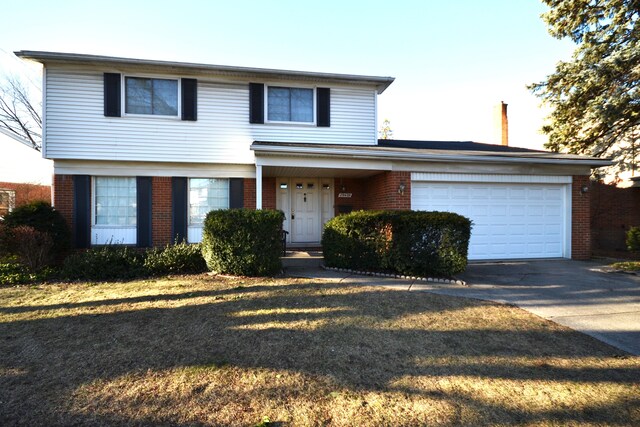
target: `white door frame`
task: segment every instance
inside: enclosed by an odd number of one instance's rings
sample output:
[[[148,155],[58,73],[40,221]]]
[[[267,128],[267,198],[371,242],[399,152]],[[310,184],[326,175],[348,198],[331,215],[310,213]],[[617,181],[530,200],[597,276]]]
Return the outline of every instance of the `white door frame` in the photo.
[[[276,179],[276,208],[284,212],[285,216],[283,227],[288,232],[287,237],[287,243],[298,244],[315,244],[320,243],[324,223],[334,216],[334,178],[318,178],[280,177]],[[291,215],[293,210],[294,200],[294,186],[301,182],[305,185],[309,182],[313,182],[315,187],[315,200],[317,223],[318,240],[313,242],[296,242],[293,238]],[[324,194],[325,190],[329,194]]]

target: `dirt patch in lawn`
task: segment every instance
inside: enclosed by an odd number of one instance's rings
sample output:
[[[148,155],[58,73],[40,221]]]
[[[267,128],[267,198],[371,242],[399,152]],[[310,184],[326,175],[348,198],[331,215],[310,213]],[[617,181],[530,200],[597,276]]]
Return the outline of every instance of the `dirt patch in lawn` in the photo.
[[[640,425],[640,358],[628,356],[600,342],[513,307],[468,299],[298,279],[258,280],[197,276],[123,283],[54,285],[0,289],[0,424],[53,425],[161,425],[255,425],[265,417],[277,425],[475,425],[502,424],[547,425]]]

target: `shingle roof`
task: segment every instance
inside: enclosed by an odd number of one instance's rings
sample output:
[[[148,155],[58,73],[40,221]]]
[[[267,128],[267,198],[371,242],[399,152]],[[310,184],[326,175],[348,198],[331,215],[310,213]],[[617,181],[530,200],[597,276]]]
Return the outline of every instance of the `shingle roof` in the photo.
[[[439,141],[417,140],[406,140],[378,139],[378,145],[382,147],[389,147],[438,150],[471,151],[482,152],[507,153],[549,153],[548,151],[528,149],[526,148],[498,145],[481,143],[470,141]]]

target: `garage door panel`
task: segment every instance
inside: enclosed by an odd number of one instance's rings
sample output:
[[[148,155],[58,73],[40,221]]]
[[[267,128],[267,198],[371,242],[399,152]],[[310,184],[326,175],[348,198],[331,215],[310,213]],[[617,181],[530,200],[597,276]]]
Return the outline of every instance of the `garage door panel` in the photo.
[[[412,182],[412,210],[434,210],[455,212],[468,217],[473,221],[473,225],[469,251],[469,259],[501,259],[562,257],[565,245],[566,213],[566,193],[564,184],[514,184],[492,183],[482,184],[456,183]]]

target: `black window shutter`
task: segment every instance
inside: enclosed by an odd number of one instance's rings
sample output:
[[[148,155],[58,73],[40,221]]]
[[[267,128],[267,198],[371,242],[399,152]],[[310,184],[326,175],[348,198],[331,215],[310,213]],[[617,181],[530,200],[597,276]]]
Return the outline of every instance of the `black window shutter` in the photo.
[[[188,190],[188,179],[185,177],[172,177],[172,239],[176,239],[179,241],[187,241],[187,230]]]
[[[91,177],[88,175],[73,175],[73,189],[74,193],[73,204],[73,217],[75,220],[73,225],[74,237],[74,246],[77,248],[90,248],[91,212]]]
[[[150,247],[152,244],[152,181],[151,177],[137,177],[137,186],[136,190],[137,198],[137,247]]]
[[[182,106],[182,120],[189,121],[197,121],[197,79],[183,78],[181,80]]]
[[[244,208],[244,178],[231,178],[230,181],[229,192],[230,190],[229,199],[229,205],[231,209],[238,208]]]
[[[259,124],[264,123],[264,84],[254,83],[250,83],[249,86],[250,112],[250,123]]]
[[[118,73],[104,73],[104,115],[110,117],[121,117],[121,75]]]
[[[316,122],[318,127],[330,127],[330,88],[317,88],[317,118]]]

